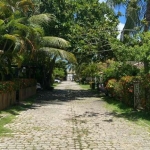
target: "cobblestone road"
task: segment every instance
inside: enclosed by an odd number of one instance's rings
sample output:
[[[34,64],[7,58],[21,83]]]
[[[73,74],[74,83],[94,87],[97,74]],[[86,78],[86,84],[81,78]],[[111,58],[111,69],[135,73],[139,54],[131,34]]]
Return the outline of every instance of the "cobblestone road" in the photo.
[[[100,98],[90,94],[89,92],[80,89],[80,88],[76,83],[72,82],[61,82],[53,92],[45,92],[44,94],[40,94],[37,100],[38,103],[34,104],[33,108],[23,112],[17,117],[15,121],[7,126],[13,130],[13,135],[9,137],[0,137],[0,150],[150,150],[150,136],[149,132],[145,127],[141,127],[122,118],[118,118],[111,112],[110,112],[104,107],[105,103]]]

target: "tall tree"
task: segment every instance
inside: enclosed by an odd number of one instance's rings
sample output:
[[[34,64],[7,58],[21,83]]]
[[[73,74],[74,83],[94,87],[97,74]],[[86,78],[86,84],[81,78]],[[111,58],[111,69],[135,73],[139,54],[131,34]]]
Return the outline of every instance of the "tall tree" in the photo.
[[[14,58],[18,61],[16,62],[19,63],[21,59],[20,55],[20,53],[28,49],[27,47],[30,45],[30,47],[33,47],[33,45],[30,38],[31,36],[31,34],[34,38],[35,32],[33,35],[33,31],[37,30],[25,25],[26,15],[29,9],[35,9],[33,8],[33,4],[30,0],[26,1],[21,1],[17,0],[13,1],[9,0],[9,1],[2,0],[0,3],[1,8],[0,6],[1,11],[0,16],[0,30],[1,34],[0,39],[0,48],[3,52],[2,56],[1,54],[1,59],[2,61],[5,60],[5,67],[1,67],[7,69],[7,71],[6,75],[11,73],[11,64]],[[25,10],[26,7],[26,12]]]
[[[137,54],[140,61],[144,62],[144,73],[147,74],[150,72],[150,54],[149,56],[150,50],[149,44],[149,39],[150,17],[150,0],[126,0],[124,1],[119,1],[119,3],[127,2],[125,3],[127,4],[126,11],[126,17],[127,17],[124,29],[123,30],[123,31],[128,30],[128,32],[123,32],[126,34],[127,34],[131,35],[131,34],[133,31],[133,29],[136,34],[138,32],[134,29],[138,29],[139,32],[141,32],[143,33],[136,36],[139,38],[135,38],[132,33],[132,38],[131,37],[130,41],[125,39],[124,41],[125,45],[122,46],[125,48],[123,52],[126,53],[128,52],[133,55],[136,59]],[[145,97],[146,103],[149,103],[149,96],[148,94],[149,92],[147,88],[145,88]],[[131,41],[135,41],[133,39],[133,37],[139,42],[135,43],[133,42],[131,45]],[[113,0],[113,2],[117,2],[117,0]],[[126,46],[126,45],[128,45],[127,49]],[[129,50],[131,51],[128,51]]]
[[[42,61],[43,67],[41,68],[44,68],[42,72],[43,72],[43,79],[42,83],[46,88],[50,88],[50,86],[52,83],[53,76],[52,78],[53,72],[55,65],[57,59],[64,59],[70,62],[71,63],[76,63],[76,60],[73,54],[67,51],[67,47],[69,47],[70,43],[62,38],[59,38],[51,35],[50,33],[46,33],[48,28],[51,27],[51,23],[50,22],[46,22],[46,20],[50,20],[46,17],[49,15],[53,22],[55,18],[54,15],[52,15],[45,13],[47,14],[43,14],[35,15],[29,18],[29,20],[31,24],[35,24],[40,26],[43,27],[44,31],[48,36],[43,36],[40,41],[39,43],[40,45],[38,50],[38,55],[39,53],[40,50],[40,54],[43,52],[43,56],[45,56],[45,57],[44,61],[42,56]],[[33,61],[37,64],[41,57],[38,57],[39,55],[36,56],[39,58]]]
[[[107,0],[108,4],[113,4],[113,6],[120,5],[122,4],[126,9],[126,20],[124,28],[122,33],[123,33],[122,37],[127,37],[124,35],[131,35],[136,34],[140,32],[147,32],[149,31],[150,23],[150,1],[148,0],[115,0],[109,1],[111,0]],[[144,61],[144,67],[145,73],[149,73],[150,67],[149,60],[147,58],[149,52],[147,52],[143,61]],[[126,43],[129,41],[125,39],[124,40],[123,42]]]
[[[110,48],[108,40],[108,36],[116,36],[117,34],[115,30],[118,23],[117,19],[117,15],[116,17],[113,12],[105,3],[101,4],[98,0],[87,0],[89,1],[82,0],[78,0],[74,1],[70,0],[60,1],[49,0],[47,1],[42,1],[41,6],[41,11],[50,12],[54,14],[58,20],[54,30],[53,31],[60,37],[67,39],[71,44],[70,52],[73,52],[78,58],[78,63],[81,63],[86,57],[87,63],[90,59],[90,61],[103,60],[107,58],[105,57],[112,57],[112,52]]]

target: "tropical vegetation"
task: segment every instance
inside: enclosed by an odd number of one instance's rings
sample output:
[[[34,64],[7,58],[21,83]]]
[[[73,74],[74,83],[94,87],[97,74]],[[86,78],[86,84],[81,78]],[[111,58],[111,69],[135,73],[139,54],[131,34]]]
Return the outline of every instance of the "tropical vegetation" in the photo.
[[[30,0],[18,0],[14,1],[0,1],[1,8],[0,21],[0,30],[1,34],[0,39],[0,47],[1,53],[0,57],[1,63],[1,68],[0,72],[1,74],[0,78],[2,81],[20,77],[24,77],[33,78],[36,71],[40,72],[43,86],[49,88],[51,82],[50,82],[54,68],[55,63],[58,59],[62,58],[67,60],[72,63],[76,63],[76,60],[73,54],[67,51],[67,49],[69,46],[69,42],[62,38],[57,36],[46,33],[46,30],[51,27],[52,24],[56,21],[56,17],[52,14],[46,13],[40,13],[39,7],[37,1],[34,2]],[[24,74],[24,70],[26,73]],[[14,71],[16,74],[15,76]]]

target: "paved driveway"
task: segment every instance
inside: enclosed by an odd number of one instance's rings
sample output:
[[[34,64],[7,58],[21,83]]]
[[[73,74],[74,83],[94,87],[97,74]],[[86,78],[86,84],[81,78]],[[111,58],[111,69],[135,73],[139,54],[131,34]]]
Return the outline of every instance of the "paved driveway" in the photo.
[[[34,104],[33,108],[23,112],[17,117],[15,121],[7,126],[13,130],[13,135],[10,137],[0,137],[0,150],[150,150],[150,136],[149,132],[147,128],[141,127],[122,118],[116,117],[113,113],[108,111],[105,107],[105,103],[99,98],[89,92],[80,89],[80,88],[76,83],[72,82],[61,82],[53,92],[48,92],[40,93],[37,99],[38,103]]]

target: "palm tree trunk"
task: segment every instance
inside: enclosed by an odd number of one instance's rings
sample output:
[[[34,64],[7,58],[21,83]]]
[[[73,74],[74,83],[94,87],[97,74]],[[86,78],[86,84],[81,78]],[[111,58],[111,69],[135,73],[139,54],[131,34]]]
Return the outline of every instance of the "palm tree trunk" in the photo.
[[[55,56],[51,62],[50,61],[49,69],[46,80],[46,89],[51,90],[52,89],[51,85],[52,86],[53,75],[53,71],[54,69],[56,57]]]

